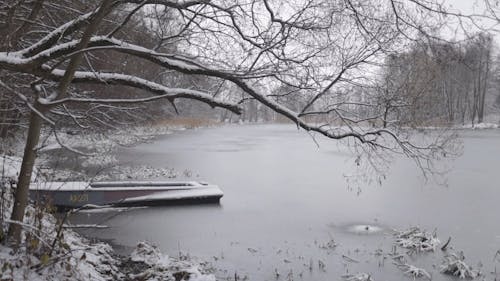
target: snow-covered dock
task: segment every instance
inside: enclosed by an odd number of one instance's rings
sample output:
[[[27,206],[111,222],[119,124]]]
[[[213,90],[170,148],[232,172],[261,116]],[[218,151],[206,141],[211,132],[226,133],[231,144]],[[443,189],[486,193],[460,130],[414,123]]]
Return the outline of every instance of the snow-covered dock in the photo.
[[[30,198],[35,201],[49,202],[55,206],[61,208],[78,208],[87,206],[147,206],[198,203],[218,203],[223,194],[218,186],[194,181],[179,181],[175,182],[167,181],[117,181],[113,182],[54,182],[32,183],[30,187]]]

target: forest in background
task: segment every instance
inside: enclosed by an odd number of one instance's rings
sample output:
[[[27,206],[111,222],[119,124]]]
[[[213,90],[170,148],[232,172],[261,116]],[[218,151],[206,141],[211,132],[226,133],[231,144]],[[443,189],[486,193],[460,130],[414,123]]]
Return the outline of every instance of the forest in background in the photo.
[[[428,126],[451,126],[473,124],[487,121],[497,123],[500,112],[500,56],[492,35],[487,32],[478,32],[466,40],[457,42],[429,38],[426,45],[416,41],[397,52],[384,54],[370,76],[360,79],[352,78],[344,80],[341,86],[327,91],[325,99],[309,108],[326,113],[316,116],[305,116],[310,121],[319,123],[326,122],[342,125],[347,119],[354,119],[366,126],[387,127],[392,125],[413,127]],[[287,119],[248,95],[236,86],[203,75],[185,75],[162,69],[159,65],[149,64],[134,56],[117,52],[111,53],[97,50],[86,54],[83,64],[90,69],[110,69],[120,61],[119,72],[134,72],[146,79],[173,86],[216,93],[221,99],[235,100],[234,96],[240,96],[238,102],[243,109],[241,116],[224,109],[214,109],[202,102],[190,99],[171,102],[151,102],[110,106],[99,104],[70,104],[52,112],[59,127],[65,130],[78,131],[91,127],[98,130],[112,130],[120,127],[188,117],[192,120],[207,120],[218,122],[282,122]],[[116,31],[122,36],[132,41],[139,41],[151,48],[158,48],[158,39],[172,32],[178,23],[172,12],[151,9],[135,11],[136,15],[128,19],[129,28]],[[8,138],[25,131],[28,125],[30,110],[25,101],[17,98],[4,87],[0,87],[0,138]],[[82,14],[78,11],[94,6],[94,1],[69,2],[73,9],[66,9],[64,3],[44,3],[39,8],[38,25],[49,29]],[[259,85],[269,98],[292,110],[300,111],[313,97],[301,88],[285,84],[281,85]],[[0,20],[0,37],[5,38],[0,44],[0,51],[22,47],[39,37],[40,31],[25,33],[29,25]],[[107,97],[119,99],[132,97],[139,98],[147,96],[146,90],[111,84],[105,88]],[[27,75],[0,69],[2,83],[15,87],[15,91],[28,92],[33,91],[26,83]],[[104,88],[97,85],[87,84],[79,86],[80,96],[100,97]],[[19,17],[30,17],[30,10],[21,5],[18,9],[9,9]],[[162,46],[173,53],[183,45],[174,41]],[[109,31],[113,30],[113,22],[105,21],[102,28]],[[116,17],[125,16],[128,11],[113,11]],[[49,13],[49,9],[55,9],[58,13]],[[4,12],[8,6],[8,0],[4,5]],[[157,25],[158,20],[165,24]]]

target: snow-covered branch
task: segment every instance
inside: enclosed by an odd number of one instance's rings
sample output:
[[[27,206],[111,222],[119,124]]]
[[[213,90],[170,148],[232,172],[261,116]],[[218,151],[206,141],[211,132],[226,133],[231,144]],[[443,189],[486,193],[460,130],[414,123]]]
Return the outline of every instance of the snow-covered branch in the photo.
[[[204,92],[194,90],[179,88],[170,88],[154,82],[141,78],[135,76],[115,73],[101,73],[76,71],[73,81],[75,83],[88,83],[111,84],[124,85],[148,91],[159,95],[145,98],[123,98],[119,99],[93,98],[77,98],[71,97],[58,100],[50,101],[39,99],[40,102],[45,105],[56,105],[68,102],[81,103],[129,103],[148,102],[161,99],[166,99],[172,102],[178,98],[194,99],[205,103],[213,107],[220,107],[231,111],[237,114],[241,113],[241,109],[238,105],[220,100]],[[65,73],[61,70],[55,70],[51,72],[51,77],[56,80]]]
[[[408,37],[415,38],[429,27],[417,28],[421,16],[440,12],[417,5],[428,1],[411,0],[423,15],[398,7],[396,12],[389,6],[358,3],[354,1],[339,1],[340,9],[329,1],[284,2],[280,12],[276,2],[270,1],[256,2],[251,5],[235,2],[200,0],[125,0],[114,2],[93,29],[88,29],[99,15],[99,7],[94,7],[73,13],[74,17],[59,22],[53,27],[46,26],[40,34],[29,38],[30,46],[16,47],[0,53],[0,69],[26,76],[32,86],[39,85],[48,91],[18,95],[25,103],[36,102],[47,114],[64,113],[61,108],[69,104],[77,111],[88,105],[106,104],[118,107],[122,105],[166,100],[177,110],[176,99],[192,99],[239,114],[246,108],[276,113],[285,117],[307,132],[338,140],[344,139],[363,147],[360,151],[379,156],[381,151],[403,154],[413,159],[421,168],[439,156],[439,151],[445,151],[451,139],[440,135],[436,139],[425,142],[413,139],[393,112],[405,110],[409,102],[397,99],[397,93],[407,90],[421,96],[421,91],[399,87],[384,100],[365,98],[363,91],[382,92],[388,89],[372,87],[380,75],[377,71],[383,60],[382,56],[398,51]],[[138,97],[135,92],[110,93],[123,87],[112,87],[110,92],[97,88],[115,85],[143,90],[151,94]],[[79,122],[66,107],[65,116]],[[103,119],[112,121],[113,117],[102,111]],[[356,86],[359,91],[350,91]],[[131,35],[133,29],[139,33]]]
[[[90,39],[88,47],[85,51],[93,51],[93,48],[111,50],[141,58],[164,68],[174,70],[189,75],[203,75],[232,82],[247,94],[274,111],[288,118],[306,131],[315,132],[332,139],[353,138],[364,144],[405,154],[412,158],[422,157],[425,150],[434,150],[440,148],[434,145],[417,146],[407,140],[401,139],[397,133],[387,129],[359,130],[350,126],[350,130],[341,132],[329,126],[310,124],[303,119],[304,113],[293,111],[253,87],[244,78],[245,73],[241,72],[215,68],[194,60],[173,54],[158,52],[142,46],[103,36],[95,36]],[[142,78],[126,74],[77,71],[72,83],[92,82],[91,83],[124,85],[146,90],[158,94],[158,96],[141,99],[95,99],[75,98],[71,97],[54,101],[40,99],[40,103],[46,105],[55,105],[67,102],[84,102],[121,103],[144,102],[162,98],[173,100],[177,98],[195,99],[206,103],[212,106],[225,108],[238,114],[242,111],[237,105],[217,100],[207,93],[187,89],[169,88]],[[10,59],[19,65],[30,64],[34,61],[43,62],[73,53],[78,43],[78,39],[65,43],[56,45],[30,58]],[[349,67],[348,65],[337,77],[310,100],[303,109],[310,107],[315,101],[326,93],[339,79]],[[34,70],[42,73],[51,72],[47,75],[53,80],[59,80],[64,74],[64,70],[59,69],[51,70],[47,65],[42,65],[40,70]],[[0,53],[0,62],[9,63],[8,59]],[[344,123],[348,122],[346,118],[340,116]],[[14,56],[20,56],[17,52]]]

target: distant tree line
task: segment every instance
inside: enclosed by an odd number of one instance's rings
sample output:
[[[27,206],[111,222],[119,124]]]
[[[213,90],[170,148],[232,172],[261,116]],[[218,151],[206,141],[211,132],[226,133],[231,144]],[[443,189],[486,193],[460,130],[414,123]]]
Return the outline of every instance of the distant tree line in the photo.
[[[500,68],[499,61],[494,59],[492,55],[494,45],[491,35],[484,33],[480,33],[464,43],[450,43],[443,41],[438,41],[423,45],[416,44],[407,52],[388,56],[381,77],[376,98],[379,105],[379,109],[383,114],[383,123],[385,127],[390,122],[400,122],[406,125],[447,125],[483,122],[487,113],[495,110],[494,104],[500,94],[498,77]]]
[[[494,56],[495,46],[490,33],[480,33],[467,40],[460,43],[435,40],[426,44],[416,43],[407,50],[387,55],[382,66],[370,80],[357,83],[353,81],[346,86],[329,91],[326,96],[330,99],[327,103],[342,104],[345,117],[362,118],[368,125],[386,127],[392,125],[417,126],[441,126],[483,123],[488,114],[495,116],[500,115],[500,56]],[[283,117],[274,113],[254,100],[250,99],[242,103],[245,109],[242,115],[234,116],[230,114],[220,115],[219,119],[228,121],[267,122],[285,121]],[[299,89],[283,86],[273,89],[269,96],[292,110],[300,109],[306,104],[309,97]],[[331,121],[339,118],[333,110],[330,115],[313,118],[317,122]],[[493,119],[489,122],[499,122],[499,120]]]
[[[500,60],[493,57],[494,42],[488,33],[481,33],[462,43],[454,43],[438,40],[424,44],[416,43],[408,50],[387,55],[384,64],[374,79],[368,83],[352,81],[327,92],[324,101],[312,105],[310,109],[323,108],[328,102],[342,104],[345,117],[355,117],[375,126],[385,127],[396,123],[407,126],[459,124],[483,122],[486,114],[500,111]],[[107,69],[121,61],[119,72],[136,72],[146,79],[178,87],[217,93],[221,97],[240,96],[238,102],[244,111],[240,116],[223,109],[214,110],[206,104],[195,100],[180,100],[175,103],[147,103],[124,106],[111,106],[80,104],[72,104],[59,113],[58,125],[76,128],[92,126],[106,130],[137,122],[172,118],[176,116],[188,116],[225,122],[279,122],[289,120],[272,110],[233,85],[202,75],[185,75],[172,71],[166,71],[157,65],[151,64],[130,54],[97,50],[85,54],[84,63],[91,69]],[[151,9],[134,11],[136,16],[130,18],[128,24],[134,28],[117,30],[119,35],[132,41],[139,41],[149,48],[165,48],[175,53],[178,44],[169,41],[167,48],[161,44],[163,38],[168,38],[172,33],[177,20],[170,11],[160,12]],[[5,138],[14,133],[21,132],[27,127],[29,111],[22,100],[13,98],[4,88],[0,87],[0,138]],[[268,97],[294,111],[304,108],[312,96],[299,87],[283,85],[258,85],[268,90]],[[50,3],[50,7],[58,11],[57,15],[49,14],[47,6],[39,12],[38,22],[50,22],[54,26],[78,16],[79,12],[95,5],[94,1],[81,0],[65,3],[75,8],[66,10],[64,2]],[[0,31],[0,36],[6,39],[0,42],[0,51],[23,46],[31,39],[35,39],[37,35],[33,33],[32,38],[18,38],[24,30],[22,26],[17,25],[18,34],[8,28],[13,23],[3,22]],[[106,89],[106,96],[114,98],[148,96],[147,91],[126,87],[122,85],[109,85]],[[0,69],[3,81],[21,92],[33,91],[24,81],[26,74],[16,74]],[[79,90],[87,96],[101,96],[102,87],[88,83],[81,85]],[[338,112],[332,110],[331,114],[308,118],[316,122],[339,120]],[[111,32],[114,23],[110,21],[102,23],[103,28]],[[111,12],[118,17],[128,15],[129,10]],[[76,112],[85,117],[75,123]]]
[[[460,43],[435,40],[424,44],[416,43],[407,50],[387,55],[382,65],[369,81],[357,83],[353,81],[347,86],[330,91],[327,95],[330,101],[325,104],[342,104],[344,116],[365,120],[368,125],[385,127],[394,126],[440,126],[474,124],[484,122],[487,114],[500,115],[500,57],[494,57],[495,46],[491,34],[485,33],[478,33],[470,39]],[[291,110],[302,108],[309,98],[298,89],[283,87],[273,90],[272,98],[283,103]],[[283,119],[278,115],[269,114],[265,108],[249,101],[241,118],[246,121],[279,121]],[[316,122],[332,121],[339,118],[333,109],[330,115],[315,119]],[[490,122],[500,122],[494,119]]]

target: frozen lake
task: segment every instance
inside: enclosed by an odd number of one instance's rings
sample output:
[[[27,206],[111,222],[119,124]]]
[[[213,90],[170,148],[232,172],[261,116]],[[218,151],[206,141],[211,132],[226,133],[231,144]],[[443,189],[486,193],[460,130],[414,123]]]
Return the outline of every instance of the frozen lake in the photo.
[[[319,149],[310,136],[291,125],[245,125],[184,131],[162,137],[154,142],[120,150],[119,157],[121,163],[174,168],[179,171],[190,170],[194,178],[219,185],[225,194],[219,207],[211,205],[145,208],[121,213],[81,214],[74,219],[79,222],[103,221],[111,228],[89,231],[88,235],[104,239],[111,239],[125,251],[139,240],[153,241],[165,252],[175,256],[182,252],[211,262],[218,270],[218,279],[248,276],[252,280],[276,280],[276,270],[282,280],[339,280],[341,275],[360,271],[372,274],[374,280],[410,280],[388,259],[383,259],[392,249],[392,229],[403,229],[415,225],[436,232],[443,243],[451,236],[452,251],[464,250],[467,263],[475,267],[480,263],[487,281],[496,279],[493,272],[497,266],[500,278],[500,261],[495,261],[495,254],[500,247],[500,130],[487,130],[462,132],[465,148],[463,156],[453,163],[447,187],[433,184],[424,184],[417,168],[406,160],[399,160],[393,165],[388,178],[382,185],[365,186],[360,193],[347,187],[343,174],[351,173],[354,159],[347,150],[335,142],[318,137]],[[435,253],[415,255],[408,259],[411,263],[424,268],[432,274],[433,280],[453,280],[437,271],[444,254],[439,250]],[[333,248],[329,242],[333,239],[338,245]],[[370,225],[369,231],[365,231],[364,225]]]

